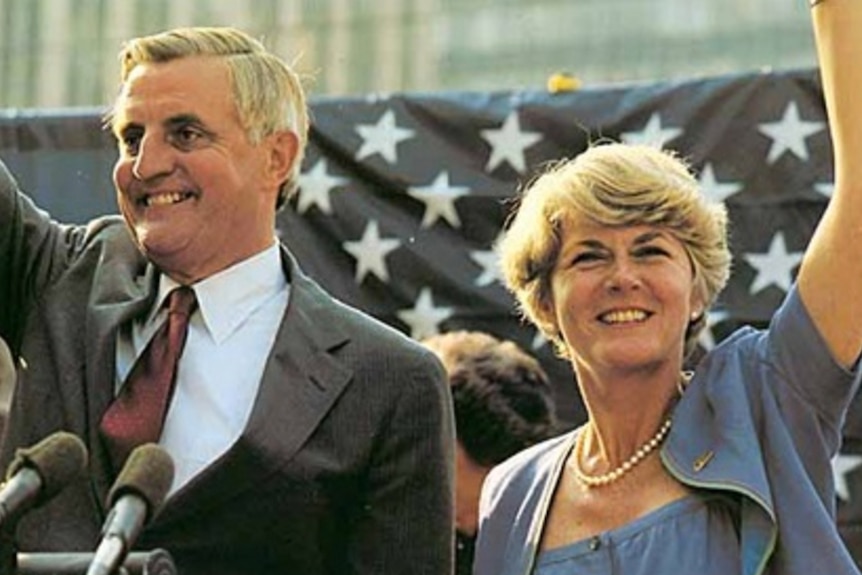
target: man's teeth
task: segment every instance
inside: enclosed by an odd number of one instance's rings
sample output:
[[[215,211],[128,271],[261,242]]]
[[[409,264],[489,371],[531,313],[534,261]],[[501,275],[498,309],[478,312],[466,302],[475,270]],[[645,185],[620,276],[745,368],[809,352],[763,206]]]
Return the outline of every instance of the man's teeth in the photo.
[[[181,202],[187,197],[187,194],[180,192],[172,192],[168,193],[165,193],[147,196],[144,200],[145,205],[150,206],[158,206],[169,205]]]
[[[601,318],[602,322],[611,324],[639,322],[644,321],[647,317],[647,313],[641,310],[619,310],[606,313]]]

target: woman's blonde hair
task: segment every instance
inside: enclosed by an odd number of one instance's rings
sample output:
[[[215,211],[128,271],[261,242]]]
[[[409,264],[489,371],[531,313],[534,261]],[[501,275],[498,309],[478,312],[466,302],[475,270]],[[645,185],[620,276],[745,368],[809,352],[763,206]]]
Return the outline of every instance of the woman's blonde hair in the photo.
[[[192,27],[174,29],[164,32],[131,40],[124,45],[119,54],[121,66],[121,82],[125,83],[134,68],[143,63],[159,63],[192,56],[211,56],[224,58],[229,70],[237,112],[250,140],[255,144],[265,137],[282,130],[290,130],[298,139],[298,148],[291,174],[279,190],[278,207],[282,206],[296,189],[303,156],[306,145],[309,121],[305,95],[298,75],[286,62],[266,49],[263,44],[241,31],[230,27]],[[113,123],[114,110],[108,113],[107,122]]]
[[[564,226],[572,226],[585,219],[606,226],[652,225],[667,229],[682,243],[692,263],[695,286],[707,310],[712,305],[729,278],[731,258],[727,243],[727,216],[723,205],[709,202],[700,192],[696,180],[685,163],[674,153],[649,146],[614,143],[594,145],[575,158],[554,163],[523,192],[498,248],[504,281],[517,300],[521,311],[552,343],[560,356],[567,357],[568,352],[556,321],[551,290],[551,275],[556,266],[563,240]],[[704,313],[691,321],[686,332],[686,356],[695,349],[697,337],[707,322]]]

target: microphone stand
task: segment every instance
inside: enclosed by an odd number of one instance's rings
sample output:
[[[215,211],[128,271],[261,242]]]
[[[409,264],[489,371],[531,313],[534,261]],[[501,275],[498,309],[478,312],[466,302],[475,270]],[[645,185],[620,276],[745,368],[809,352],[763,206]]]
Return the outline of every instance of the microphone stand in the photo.
[[[16,545],[14,535],[14,530],[11,525],[0,526],[0,574],[14,573],[16,562]]]
[[[14,571],[0,571],[0,573],[13,573],[17,575],[84,575],[87,571],[95,553],[81,552],[40,552],[38,553],[17,553],[17,565]],[[165,549],[156,549],[145,552],[130,552],[116,575],[178,575],[176,568],[171,555]]]

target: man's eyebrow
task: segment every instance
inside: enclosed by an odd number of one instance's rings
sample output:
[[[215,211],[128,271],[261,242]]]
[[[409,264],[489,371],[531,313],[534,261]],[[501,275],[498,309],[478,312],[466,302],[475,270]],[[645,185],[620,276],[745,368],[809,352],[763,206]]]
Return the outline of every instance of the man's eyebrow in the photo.
[[[200,117],[195,114],[187,113],[172,116],[163,122],[165,128],[169,130],[184,126],[192,125],[203,126],[204,123]],[[115,122],[113,125],[113,130],[118,136],[132,131],[138,131],[144,129],[142,124],[135,122]]]
[[[115,137],[122,138],[128,134],[142,131],[143,129],[142,125],[132,122],[127,122],[123,123],[114,123],[112,127],[112,132],[114,133]]]
[[[190,113],[185,113],[172,116],[165,121],[164,124],[167,129],[177,128],[178,127],[192,125],[202,126],[205,124],[198,115]]]

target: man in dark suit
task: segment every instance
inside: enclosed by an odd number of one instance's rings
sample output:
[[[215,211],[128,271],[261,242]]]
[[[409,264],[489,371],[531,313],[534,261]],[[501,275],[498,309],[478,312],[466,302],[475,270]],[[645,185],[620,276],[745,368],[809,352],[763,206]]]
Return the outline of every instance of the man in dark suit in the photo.
[[[163,509],[137,540],[138,549],[167,548],[182,574],[448,574],[453,564],[453,421],[445,373],[434,355],[398,332],[337,301],[302,273],[287,247],[275,238],[275,213],[295,187],[309,124],[302,89],[292,69],[247,35],[229,28],[190,28],[133,40],[121,52],[122,85],[109,119],[120,149],[113,176],[122,217],[105,217],[84,226],[60,226],[32,204],[0,163],[0,333],[21,365],[0,464],[7,465],[18,447],[30,445],[62,428],[83,438],[90,453],[90,475],[22,519],[16,537],[22,551],[93,551],[106,515],[106,495],[122,462],[112,461],[103,417],[168,314],[162,305],[176,287],[191,287],[196,298],[169,405],[157,440],[176,462],[176,476]]]

